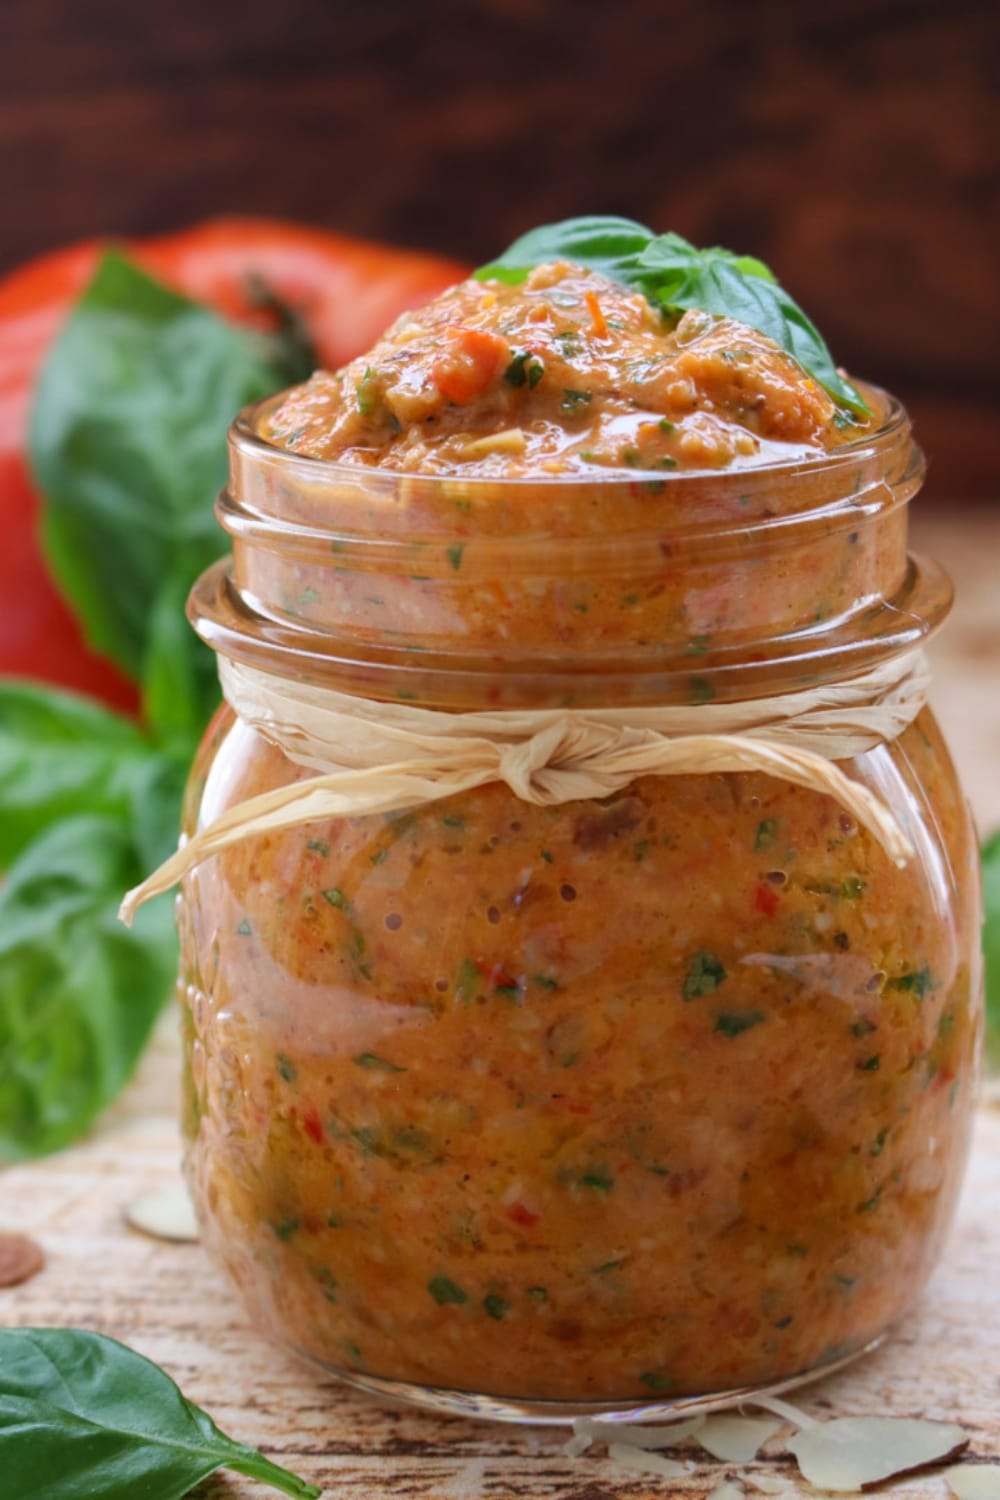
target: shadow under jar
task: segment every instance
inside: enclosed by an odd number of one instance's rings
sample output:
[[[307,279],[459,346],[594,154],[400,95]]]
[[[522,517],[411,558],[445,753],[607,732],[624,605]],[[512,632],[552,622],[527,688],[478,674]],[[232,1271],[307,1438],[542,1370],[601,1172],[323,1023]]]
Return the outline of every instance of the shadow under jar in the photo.
[[[607,798],[535,807],[498,782],[416,808],[249,836],[186,876],[179,905],[187,1050],[186,1163],[208,1246],[236,1281],[257,1326],[352,1383],[444,1408],[516,1420],[562,1420],[582,1411],[671,1411],[735,1389],[769,1387],[833,1365],[869,1346],[909,1308],[933,1265],[952,1214],[966,1155],[980,1035],[979,868],[965,803],[931,712],[925,708],[900,736],[841,765],[888,806],[916,851],[901,869],[832,797],[757,773],[646,776]],[[876,435],[811,461],[734,472],[543,482],[413,478],[299,457],[259,439],[260,409],[246,412],[231,432],[231,483],[219,506],[234,552],[196,585],[190,612],[200,635],[229,659],[369,698],[448,710],[709,703],[766,697],[842,680],[920,645],[946,614],[950,590],[936,566],[906,556],[906,506],[922,476],[904,412],[891,403]],[[188,833],[252,796],[312,775],[225,708],[208,731],[188,790]]]

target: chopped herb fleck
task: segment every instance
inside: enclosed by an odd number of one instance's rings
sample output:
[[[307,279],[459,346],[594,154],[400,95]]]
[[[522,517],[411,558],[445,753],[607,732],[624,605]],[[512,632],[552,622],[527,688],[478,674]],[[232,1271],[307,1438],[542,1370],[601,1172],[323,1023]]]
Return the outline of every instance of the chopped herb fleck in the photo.
[[[319,592],[314,587],[307,587],[300,593],[298,603],[303,606],[307,606],[315,603],[319,600],[320,596]]]
[[[550,976],[540,974],[532,975],[532,983],[546,991],[552,991],[558,988],[558,981]]]
[[[298,1070],[293,1061],[283,1052],[278,1052],[276,1060],[276,1067],[280,1077],[285,1082],[292,1085],[297,1079]]]
[[[866,882],[856,877],[847,877],[841,882],[840,893],[844,898],[850,901],[856,900],[862,895],[866,888]]]
[[[300,1227],[300,1220],[293,1217],[285,1217],[273,1222],[270,1226],[275,1234],[281,1241],[286,1242],[293,1236]]]
[[[375,408],[376,398],[371,383],[374,377],[374,370],[369,366],[365,371],[362,379],[356,387],[356,403],[359,414],[366,417],[371,415]]]
[[[553,856],[551,852],[545,849],[540,851],[540,857],[547,863],[551,864],[553,861]]]
[[[673,433],[676,429],[676,424],[664,417],[659,420],[659,429],[665,433]]]
[[[715,992],[727,977],[725,968],[716,955],[706,950],[698,950],[692,959],[683,983],[682,994],[684,1000],[689,1001],[706,994]]]
[[[404,1067],[399,1066],[371,1052],[365,1052],[354,1057],[353,1062],[357,1065],[366,1069],[379,1070],[394,1073],[402,1073],[408,1070]]]
[[[777,839],[779,826],[777,818],[765,818],[759,822],[754,841],[754,852],[762,852],[773,847]]]
[[[547,1302],[548,1298],[547,1288],[541,1286],[527,1287],[527,1295],[535,1300],[539,1302]]]
[[[252,935],[252,927],[248,918],[241,921],[236,930],[238,935],[245,936]]]
[[[912,992],[916,994],[921,1001],[936,987],[929,965],[924,965],[919,970],[907,972],[888,981],[888,987],[893,989]]]
[[[447,555],[452,568],[456,571],[460,570],[464,551],[464,544],[460,543],[454,543],[447,548]]]
[[[449,814],[445,814],[442,818],[442,823],[449,828],[458,829],[464,829],[464,819],[459,816]]]
[[[586,404],[592,401],[592,392],[570,389],[564,389],[563,394],[562,407],[563,411],[572,412],[582,404]]]
[[[874,1032],[877,1028],[876,1024],[867,1018],[862,1018],[852,1024],[850,1029],[853,1036],[857,1038],[861,1038]]]
[[[593,1268],[593,1274],[602,1274],[614,1272],[620,1270],[624,1262],[620,1259],[606,1262]]]
[[[336,1289],[338,1285],[336,1277],[325,1267],[313,1267],[313,1276],[323,1289],[323,1293],[326,1300],[333,1303],[337,1302]]]
[[[326,842],[317,839],[307,840],[306,847],[308,851],[317,853],[324,857],[328,857],[330,852],[329,846]]]
[[[580,1174],[579,1181],[581,1185],[600,1192],[610,1192],[614,1185],[614,1180],[610,1170],[607,1166],[602,1165]]]
[[[696,704],[708,702],[715,698],[715,688],[707,678],[701,677],[691,677],[690,682],[690,696],[691,702]]]
[[[332,906],[340,910],[347,911],[351,909],[351,904],[349,900],[339,888],[326,889],[322,892],[324,899]]]
[[[875,1072],[879,1071],[880,1065],[880,1056],[876,1053],[864,1061],[857,1064],[857,1068],[862,1071],[871,1072]]]
[[[483,1298],[483,1306],[490,1317],[498,1321],[503,1319],[510,1310],[510,1303],[500,1295],[492,1293]]]
[[[427,1288],[433,1298],[438,1305],[446,1305],[450,1304],[459,1305],[464,1304],[469,1300],[466,1292],[448,1277],[443,1275],[437,1275],[428,1282]]]
[[[718,1014],[715,1022],[714,1031],[722,1034],[729,1038],[733,1038],[765,1021],[766,1017],[763,1012],[753,1010],[740,1012],[723,1012]]]
[[[456,985],[456,992],[459,998],[466,1002],[471,1002],[477,994],[480,984],[480,971],[475,962],[467,958],[463,962],[460,968]]]
[[[527,385],[530,389],[536,386],[544,374],[544,366],[540,360],[528,351],[517,351],[504,373],[504,382],[515,389]]]
[[[556,1180],[562,1184],[574,1187],[585,1187],[597,1192],[608,1193],[614,1188],[614,1179],[610,1169],[606,1164],[600,1164],[582,1171],[576,1168],[563,1168],[556,1173]]]
[[[687,650],[687,654],[692,655],[698,655],[702,654],[708,650],[711,640],[711,636],[707,634],[692,636],[688,641]]]
[[[873,1157],[877,1157],[881,1155],[889,1132],[887,1128],[883,1128],[878,1133],[872,1142],[870,1147],[869,1154]]]
[[[360,1364],[362,1361],[362,1354],[358,1345],[350,1340],[343,1339],[343,1346],[351,1359],[355,1362]]]
[[[660,1392],[668,1391],[676,1385],[676,1379],[663,1376],[655,1372],[645,1372],[640,1375],[640,1381],[653,1391]]]

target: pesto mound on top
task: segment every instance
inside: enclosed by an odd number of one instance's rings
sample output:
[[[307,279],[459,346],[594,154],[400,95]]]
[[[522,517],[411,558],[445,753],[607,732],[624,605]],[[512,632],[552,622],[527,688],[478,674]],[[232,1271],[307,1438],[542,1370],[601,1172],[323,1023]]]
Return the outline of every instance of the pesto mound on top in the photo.
[[[662,236],[618,259],[533,258],[565,244],[583,254],[588,244],[565,231],[585,221],[574,221],[517,241],[502,259],[396,322],[368,353],[336,373],[321,371],[290,391],[263,424],[262,437],[304,455],[413,473],[500,477],[593,476],[600,470],[657,472],[757,465],[820,454],[860,436],[873,422],[861,396],[833,366],[820,336],[759,262],[720,251],[697,252],[676,236]],[[665,245],[690,251],[683,273],[663,271]],[[633,225],[631,238],[649,233]]]

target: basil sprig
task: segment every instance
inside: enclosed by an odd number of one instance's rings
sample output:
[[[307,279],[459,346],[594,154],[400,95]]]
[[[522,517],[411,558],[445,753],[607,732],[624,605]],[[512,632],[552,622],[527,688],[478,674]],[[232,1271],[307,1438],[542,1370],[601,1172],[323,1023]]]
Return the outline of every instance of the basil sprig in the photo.
[[[635,221],[610,215],[572,219],[534,229],[517,239],[497,260],[475,272],[476,277],[520,284],[534,266],[558,259],[582,264],[644,294],[669,317],[677,317],[683,310],[698,309],[735,319],[765,334],[797,360],[839,406],[862,418],[871,414],[858,389],[838,371],[820,332],[761,260],[719,248],[698,249],[675,232],[658,235]]]
[[[177,1500],[222,1466],[259,1480],[296,1500],[315,1500],[323,1491],[225,1434],[203,1410],[183,1396],[176,1384],[155,1364],[111,1338],[77,1329],[0,1329],[0,1468],[4,1500],[88,1500],[99,1495],[102,1500]]]
[[[75,1139],[127,1081],[172,984],[177,953],[169,902],[155,903],[129,934],[115,919],[119,898],[176,845],[183,782],[203,728],[219,700],[214,660],[183,620],[183,599],[198,573],[224,550],[225,538],[212,517],[212,499],[226,476],[226,428],[238,407],[310,372],[312,357],[297,346],[239,328],[152,280],[115,252],[106,257],[45,361],[31,423],[31,461],[44,501],[44,536],[49,560],[91,643],[117,661],[141,688],[144,721],[141,727],[77,695],[13,680],[0,681],[0,1162],[53,1151]]]

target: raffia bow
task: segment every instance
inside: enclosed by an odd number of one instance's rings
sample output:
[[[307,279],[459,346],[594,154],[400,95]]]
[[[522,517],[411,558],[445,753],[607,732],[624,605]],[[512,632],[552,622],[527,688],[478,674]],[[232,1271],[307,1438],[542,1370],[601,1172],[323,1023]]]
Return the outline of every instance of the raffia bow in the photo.
[[[923,654],[910,652],[845,681],[765,699],[706,705],[584,710],[542,709],[455,713],[363,699],[219,658],[223,693],[237,714],[294,762],[318,774],[235,805],[198,832],[123,901],[119,915],[129,924],[141,903],[166,890],[204,860],[243,839],[315,821],[388,812],[432,802],[494,782],[504,782],[522,801],[542,805],[606,797],[642,776],[755,771],[831,796],[867,829],[896,864],[904,865],[913,853],[910,842],[886,804],[837,765],[898,736],[915,717],[926,699],[928,676]]]

